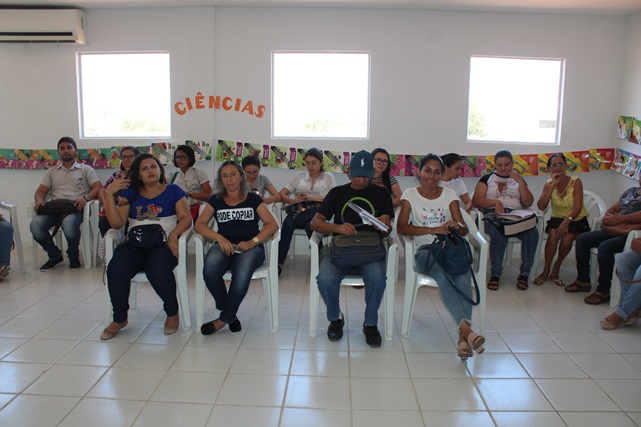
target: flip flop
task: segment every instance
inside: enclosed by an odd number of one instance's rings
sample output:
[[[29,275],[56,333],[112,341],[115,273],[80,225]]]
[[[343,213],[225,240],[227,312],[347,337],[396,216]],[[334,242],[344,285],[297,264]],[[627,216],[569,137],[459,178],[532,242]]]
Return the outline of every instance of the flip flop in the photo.
[[[568,285],[564,288],[565,292],[571,293],[586,292],[590,292],[592,287],[590,286],[592,285],[581,285],[576,282],[576,281],[569,285]]]
[[[544,284],[547,280],[548,279],[541,279],[540,277],[536,277],[538,278],[533,279],[533,284],[537,286],[540,286]]]
[[[491,290],[495,291],[499,289],[499,278],[495,276],[492,276],[487,284],[487,288],[490,290]]]
[[[603,294],[597,291],[596,291],[584,298],[584,302],[587,304],[592,305],[598,305],[602,304],[607,303],[610,301],[610,295],[608,294]]]
[[[556,279],[552,279],[554,284],[560,287],[566,287],[566,283],[562,280],[564,279],[557,278]]]
[[[519,275],[517,278],[517,283],[516,285],[518,289],[524,291],[528,289],[528,276],[523,275]]]

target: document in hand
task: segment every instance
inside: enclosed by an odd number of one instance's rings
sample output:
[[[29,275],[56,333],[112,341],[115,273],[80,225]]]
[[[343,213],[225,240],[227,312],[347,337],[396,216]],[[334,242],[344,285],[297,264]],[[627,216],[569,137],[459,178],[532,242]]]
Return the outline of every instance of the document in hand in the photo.
[[[383,223],[371,214],[352,202],[348,202],[348,206],[358,214],[361,218],[364,224],[371,225],[385,232],[389,231],[389,227]]]

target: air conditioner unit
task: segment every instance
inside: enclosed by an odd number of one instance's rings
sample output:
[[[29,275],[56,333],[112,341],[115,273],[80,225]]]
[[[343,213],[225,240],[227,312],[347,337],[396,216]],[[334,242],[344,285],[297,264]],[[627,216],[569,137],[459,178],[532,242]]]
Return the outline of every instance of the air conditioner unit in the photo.
[[[84,11],[76,9],[0,9],[0,42],[59,43],[71,43],[86,44],[86,16]]]

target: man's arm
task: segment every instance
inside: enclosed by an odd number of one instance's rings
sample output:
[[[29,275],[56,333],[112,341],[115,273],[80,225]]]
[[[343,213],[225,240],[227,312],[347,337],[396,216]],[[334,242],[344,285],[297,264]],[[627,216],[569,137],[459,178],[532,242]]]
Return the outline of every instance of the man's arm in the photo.
[[[319,213],[316,213],[310,224],[310,228],[314,231],[318,232],[322,234],[333,234],[356,235],[356,229],[351,223],[339,224],[331,223],[327,222],[327,218],[323,215]]]
[[[48,187],[44,185],[40,184],[36,191],[34,195],[34,199],[35,203],[34,207],[34,211],[37,211],[39,207],[43,205],[45,202],[46,197],[49,192],[49,187]]]

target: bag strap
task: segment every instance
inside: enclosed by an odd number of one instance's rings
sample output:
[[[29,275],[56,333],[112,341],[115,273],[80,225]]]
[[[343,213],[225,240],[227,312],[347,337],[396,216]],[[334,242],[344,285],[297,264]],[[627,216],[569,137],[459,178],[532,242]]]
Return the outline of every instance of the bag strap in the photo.
[[[460,296],[469,303],[474,306],[478,306],[481,302],[480,291],[477,280],[471,265],[470,266],[470,271],[477,297],[477,301],[476,302],[471,298],[465,294],[450,281],[447,281]]]
[[[64,219],[70,214],[67,213],[65,214],[61,214],[61,216],[57,223],[55,225],[52,233],[51,234],[51,239],[53,240],[55,236],[61,227]]]

